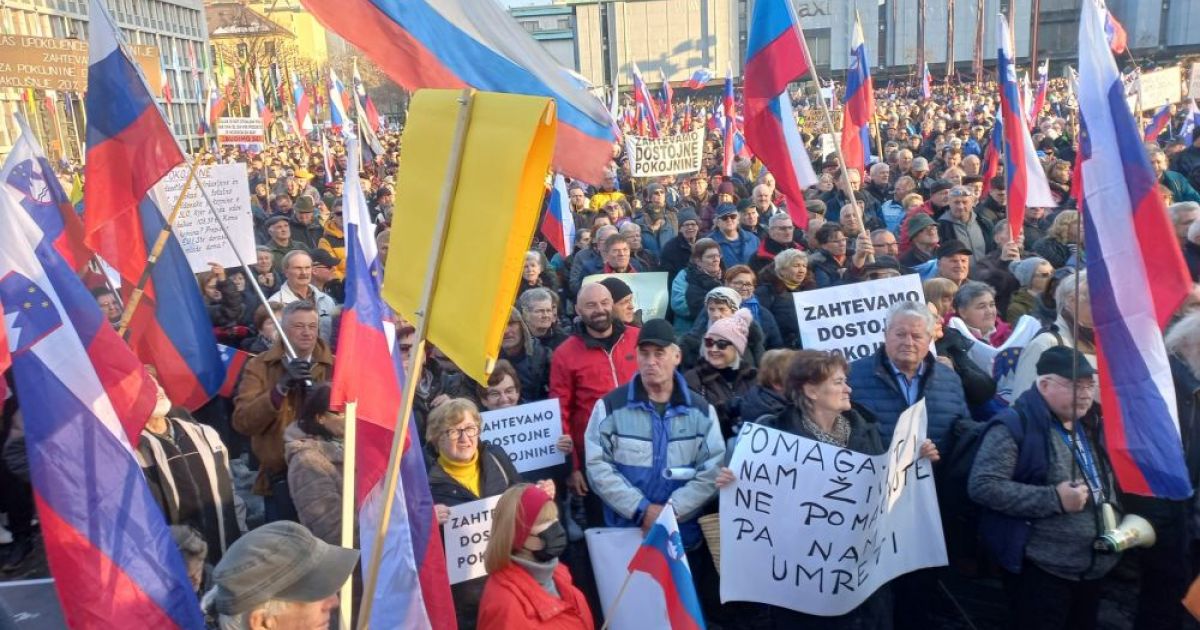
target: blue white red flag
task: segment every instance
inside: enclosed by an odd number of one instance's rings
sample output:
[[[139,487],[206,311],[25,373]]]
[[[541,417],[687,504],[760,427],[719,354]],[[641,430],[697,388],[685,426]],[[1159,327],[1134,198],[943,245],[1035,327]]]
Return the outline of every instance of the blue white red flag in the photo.
[[[162,512],[152,497],[131,447],[154,408],[157,390],[142,365],[102,315],[89,291],[53,248],[48,237],[9,194],[0,194],[0,230],[7,239],[0,251],[0,297],[16,389],[25,418],[26,453],[47,556],[67,625],[74,628],[204,628],[199,607],[180,555],[171,538]],[[92,31],[102,19],[93,2]]]
[[[700,68],[693,72],[686,85],[689,89],[696,90],[702,89],[707,86],[708,82],[712,80],[713,76],[713,72],[706,68]]]
[[[864,173],[870,146],[870,121],[874,113],[873,87],[861,23],[856,11],[854,29],[850,52],[850,66],[848,70],[843,112],[843,124],[841,138],[841,155],[844,164]]]
[[[680,533],[673,505],[668,502],[663,508],[628,565],[629,572],[640,571],[646,573],[662,587],[667,608],[668,619],[673,630],[683,630],[702,629],[706,627]]]
[[[1148,143],[1153,142],[1157,142],[1159,137],[1166,128],[1170,120],[1170,104],[1164,104],[1153,116],[1143,131],[1143,140]]]
[[[723,136],[723,173],[724,177],[731,177],[733,170],[734,146],[733,147],[734,123],[736,118],[733,82],[731,69],[727,69],[727,73],[724,84],[723,101],[721,110],[722,115],[721,128]]]
[[[313,127],[310,113],[312,105],[303,84],[294,71],[291,75],[293,90],[293,98],[295,106],[295,130],[297,134],[302,137],[312,130]]]
[[[237,384],[246,363],[253,355],[248,352],[218,343],[219,355],[225,370],[225,378],[217,395],[226,398],[233,398],[236,392]]]
[[[1127,36],[1124,28],[1109,11],[1105,10],[1104,21],[1104,32],[1106,41],[1112,51],[1118,54],[1125,52],[1127,48]]]
[[[993,127],[990,135],[984,158],[983,171],[983,189],[981,195],[986,196],[990,192],[992,180],[998,172],[999,160],[1004,141],[1003,112],[997,109]]]
[[[643,79],[637,64],[633,63],[632,68],[634,101],[636,106],[639,120],[639,130],[641,134],[657,139],[660,135],[657,117],[657,104],[654,98],[650,93]]]
[[[920,79],[921,97],[924,100],[928,100],[932,98],[932,81],[927,62],[922,67]]]
[[[1106,447],[1122,491],[1182,501],[1192,494],[1179,431],[1175,391],[1162,334],[1162,329],[1193,287],[1180,249],[1174,246],[1175,235],[1142,143],[1143,138],[1126,102],[1121,77],[1105,40],[1104,7],[1095,0],[1083,1],[1078,50],[1080,54],[1078,103],[1082,122],[1079,152],[1089,295],[1094,319]]]
[[[573,215],[569,205],[569,196],[565,181],[561,174],[556,174],[546,197],[547,202],[540,231],[550,244],[564,259],[572,254],[576,228]]]
[[[120,274],[126,298],[139,281],[147,265],[149,252],[166,222],[160,209],[146,193],[159,179],[184,159],[136,64],[127,55],[111,18],[99,0],[90,0],[88,93],[85,102],[87,114],[87,151],[84,225],[86,244]],[[224,375],[206,307],[181,246],[172,233],[160,254],[145,286],[145,292],[129,326],[129,343],[141,360],[156,367],[162,384],[173,402],[195,411],[217,393]]]
[[[673,123],[674,119],[673,94],[673,90],[665,72],[660,69],[660,73],[662,80],[661,92],[662,104],[662,112],[666,119],[669,125]]]
[[[759,0],[754,6],[750,27],[745,72],[744,101],[745,135],[748,146],[776,178],[777,189],[788,199],[787,208],[795,225],[805,229],[808,218],[803,201],[803,190],[818,181],[799,131],[788,88],[789,83],[798,79],[810,70],[811,62],[795,10],[790,0]]]
[[[1029,107],[1028,116],[1031,130],[1035,128],[1037,123],[1037,119],[1045,104],[1048,88],[1049,59],[1045,59],[1038,67],[1038,76],[1037,87]]]
[[[73,270],[80,273],[92,259],[91,252],[84,243],[84,227],[67,192],[63,188],[32,132],[24,121],[20,121],[21,134],[10,150],[3,168],[0,172],[0,181],[8,187],[8,192],[33,219],[45,237]]]
[[[1181,125],[1177,137],[1184,139],[1189,145],[1192,141],[1192,137],[1197,124],[1200,124],[1200,111],[1197,107],[1195,99],[1189,99],[1188,106],[1188,114]]]
[[[611,154],[611,147],[615,138],[605,105],[560,67],[550,54],[517,23],[500,3],[475,0],[302,0],[304,6],[328,28],[355,44],[395,82],[409,89],[428,88],[460,89],[468,86],[484,91],[552,97],[557,103],[558,130],[553,162],[555,169],[570,177],[591,183],[601,182]]]
[[[373,103],[365,89],[365,86],[360,75],[356,58],[353,68],[352,80],[356,101],[356,108],[361,108],[363,113],[363,117],[372,131],[378,134],[383,123]]]
[[[258,69],[254,69],[254,81],[251,88],[255,111],[256,116],[259,117],[263,124],[264,130],[269,129],[273,118],[273,113],[267,103],[259,87],[261,84],[261,78]]]
[[[1026,207],[1053,207],[1057,205],[1052,198],[1044,170],[1038,160],[1030,134],[1018,89],[1011,36],[1006,18],[999,19],[998,75],[1003,126],[1003,139],[1009,228],[1014,240],[1021,228]]]
[[[206,114],[205,129],[207,134],[216,134],[217,124],[225,109],[225,101],[223,96],[217,85],[216,81],[210,78],[209,82],[208,103]]]
[[[345,105],[345,92],[344,87],[338,78],[335,71],[330,67],[329,84],[329,102],[330,122],[335,134],[339,134],[343,128],[345,128],[350,119],[347,113],[347,109]]]
[[[372,546],[381,521],[387,468],[401,398],[403,371],[397,349],[394,317],[381,298],[382,270],[369,211],[358,177],[346,177],[343,201],[347,266],[345,285],[346,297],[338,339],[338,360],[334,368],[331,403],[339,409],[344,403],[357,401],[356,496],[360,539],[364,564],[372,557]],[[400,466],[400,478],[382,554],[371,620],[371,628],[456,628],[456,624],[440,534],[436,523],[423,456],[415,435],[415,423],[408,417],[409,429]],[[347,138],[348,174],[361,170],[357,139]]]

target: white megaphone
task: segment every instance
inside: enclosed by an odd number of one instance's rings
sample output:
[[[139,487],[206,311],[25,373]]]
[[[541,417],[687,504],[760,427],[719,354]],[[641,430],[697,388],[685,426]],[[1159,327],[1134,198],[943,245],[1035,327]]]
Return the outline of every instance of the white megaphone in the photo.
[[[1118,526],[1115,522],[1115,513],[1111,505],[1106,503],[1102,507],[1102,515],[1106,530],[1095,540],[1094,547],[1098,550],[1110,553],[1119,553],[1133,548],[1153,546],[1157,540],[1153,526],[1145,518],[1131,514],[1125,516]]]

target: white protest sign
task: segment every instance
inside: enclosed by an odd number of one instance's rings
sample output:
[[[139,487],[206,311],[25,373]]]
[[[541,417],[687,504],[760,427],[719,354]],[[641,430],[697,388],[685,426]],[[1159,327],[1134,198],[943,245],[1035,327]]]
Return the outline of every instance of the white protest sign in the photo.
[[[1133,95],[1129,99],[1131,110],[1137,111],[1138,105],[1138,93],[1140,90],[1140,107],[1142,111],[1152,109],[1156,110],[1167,104],[1177,103],[1182,100],[1182,69],[1178,66],[1174,66],[1155,71],[1143,73],[1137,78]]]
[[[633,293],[634,311],[642,311],[642,321],[666,317],[669,300],[669,291],[667,282],[668,274],[664,272],[646,272],[629,274],[595,274],[585,277],[583,281],[584,285],[594,282],[598,282],[609,277],[620,279],[628,285]]]
[[[666,611],[666,602],[661,586],[645,572],[628,573],[628,564],[642,542],[644,536],[640,528],[601,528],[586,529],[585,534],[598,592],[604,616],[613,630],[671,630]],[[628,574],[629,583],[616,608],[612,607]]]
[[[249,151],[262,152],[266,141],[263,122],[260,118],[223,117],[218,119],[216,127],[218,144],[222,146],[230,146],[239,147]]]
[[[883,344],[887,310],[893,304],[904,301],[924,302],[924,296],[920,278],[917,274],[906,274],[898,277],[834,286],[817,290],[793,293],[801,338],[801,347],[811,350],[824,350],[838,353],[850,361],[873,354],[877,348]]]
[[[899,575],[922,568],[945,565],[947,560],[931,464],[917,456],[926,434],[926,416],[923,399],[902,414],[887,452],[872,457],[752,423],[744,424],[730,464],[737,481],[720,491],[721,575],[721,600],[766,603],[824,617],[844,614],[856,608],[879,587]]]
[[[1194,62],[1191,67],[1189,76],[1188,93],[1188,98],[1200,98],[1200,62]]]
[[[501,496],[497,495],[483,499],[450,507],[450,515],[444,525],[443,531],[447,570],[450,584],[455,584],[486,575],[484,564],[484,555],[492,528],[492,513]]]
[[[561,409],[558,399],[550,399],[503,409],[483,412],[481,439],[504,448],[517,470],[521,473],[564,463],[565,455],[556,448],[556,442],[562,434]]]
[[[648,177],[700,171],[703,152],[704,129],[699,129],[690,132],[657,138],[630,135],[626,136],[627,152],[632,158],[632,176],[637,177]]]
[[[187,258],[192,271],[196,273],[209,270],[209,263],[214,262],[226,267],[239,266],[237,254],[247,261],[255,260],[254,226],[250,208],[250,194],[245,163],[203,166],[197,167],[197,178],[204,186],[234,241],[233,246],[226,240],[204,199],[198,185],[194,181],[189,189],[172,228]],[[188,176],[188,166],[181,165],[170,172],[151,189],[154,199],[165,219],[169,216]]]

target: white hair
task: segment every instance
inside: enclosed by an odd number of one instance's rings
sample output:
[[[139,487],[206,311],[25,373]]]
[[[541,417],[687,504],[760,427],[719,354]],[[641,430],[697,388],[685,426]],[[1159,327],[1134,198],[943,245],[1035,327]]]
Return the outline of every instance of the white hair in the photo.
[[[797,259],[803,260],[807,264],[808,260],[808,256],[806,252],[793,248],[791,249],[786,249],[775,256],[774,263],[775,270],[779,271],[789,266]]]
[[[1187,234],[1187,240],[1193,243],[1200,245],[1200,218],[1197,218],[1189,227]]]
[[[270,616],[277,616],[283,613],[290,603],[280,600],[269,600],[255,607],[250,611],[236,615],[226,615],[222,614],[218,615],[218,626],[219,630],[250,630],[250,618],[256,612],[261,611]]]
[[[1172,222],[1177,222],[1188,214],[1200,212],[1200,203],[1192,201],[1184,201],[1171,204],[1168,208]]]
[[[895,321],[901,318],[909,317],[919,319],[925,324],[928,332],[931,336],[934,334],[937,322],[925,303],[916,301],[903,301],[893,304],[888,310],[886,316],[886,329],[890,329]]]
[[[1076,276],[1070,275],[1061,280],[1055,292],[1055,302],[1058,314],[1060,314],[1069,307],[1072,312],[1073,312],[1076,295]],[[1080,291],[1086,293],[1087,291],[1087,274],[1086,270],[1081,270],[1078,275],[1078,286]]]
[[[1182,318],[1169,328],[1164,338],[1167,351],[1180,359],[1188,366],[1194,377],[1200,379],[1200,311],[1189,314]]]

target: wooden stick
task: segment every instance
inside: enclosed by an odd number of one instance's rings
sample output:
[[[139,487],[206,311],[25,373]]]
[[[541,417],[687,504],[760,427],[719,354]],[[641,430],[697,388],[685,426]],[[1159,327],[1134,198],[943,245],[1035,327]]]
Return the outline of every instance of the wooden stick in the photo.
[[[378,529],[375,533],[371,556],[365,581],[358,625],[359,630],[367,630],[379,575],[379,565],[394,502],[403,447],[408,434],[409,419],[415,400],[416,390],[424,363],[434,287],[436,283],[463,156],[473,103],[473,90],[468,88],[463,90],[458,100],[460,107],[456,124],[429,257],[420,304],[418,309],[414,345],[412,349],[405,382],[403,403],[398,416],[385,480],[382,513]]]
[[[192,162],[183,186],[165,223],[160,231],[152,248],[149,253],[147,262],[130,296],[118,328],[118,335],[127,339],[128,329],[133,316],[141,301],[145,287],[161,254],[167,243],[171,234],[174,223],[190,188],[196,177],[197,162]]]
[[[356,445],[357,441],[356,421],[357,400],[346,402],[345,409],[344,449],[343,464],[341,537],[340,545],[345,548],[354,548],[355,498]],[[348,577],[341,589],[339,614],[341,630],[350,630],[351,626],[353,603],[353,572]]]

